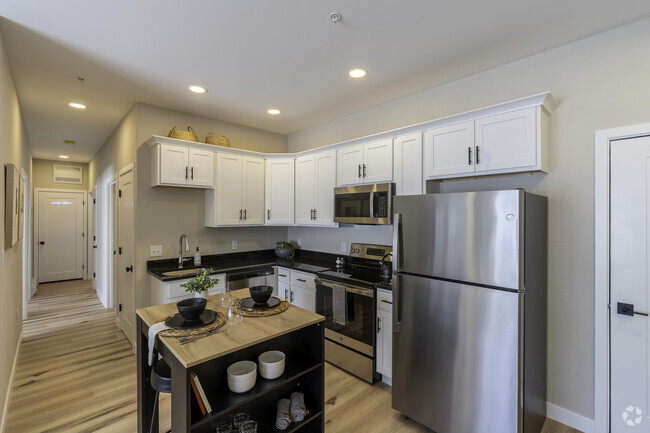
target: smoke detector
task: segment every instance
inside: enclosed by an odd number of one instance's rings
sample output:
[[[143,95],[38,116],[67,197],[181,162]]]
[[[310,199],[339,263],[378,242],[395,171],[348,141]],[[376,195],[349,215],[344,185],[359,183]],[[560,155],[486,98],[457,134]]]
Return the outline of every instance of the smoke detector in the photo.
[[[334,11],[329,14],[329,17],[332,22],[336,24],[336,23],[342,19],[342,14],[338,12]]]

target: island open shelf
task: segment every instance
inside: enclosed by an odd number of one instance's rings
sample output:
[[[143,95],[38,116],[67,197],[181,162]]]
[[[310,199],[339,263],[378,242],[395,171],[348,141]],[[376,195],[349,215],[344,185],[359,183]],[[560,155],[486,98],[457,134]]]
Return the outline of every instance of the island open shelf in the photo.
[[[301,423],[292,423],[285,432],[323,432],[324,426],[323,408],[324,402],[323,317],[291,305],[288,310],[276,316],[262,317],[245,317],[241,324],[233,326],[225,325],[227,332],[210,336],[184,346],[178,345],[177,338],[161,337],[156,347],[164,359],[172,369],[172,432],[214,432],[214,424],[224,419],[232,420],[233,413],[246,412],[258,423],[258,431],[276,432],[275,423],[277,402],[282,398],[289,398],[292,391],[299,391],[305,394],[305,405],[310,412]],[[138,432],[149,432],[155,392],[151,387],[149,378],[150,370],[147,361],[147,335],[148,327],[175,312],[176,308],[173,303],[138,310]],[[257,361],[258,355],[269,350],[280,350],[286,354],[285,372],[277,379],[267,380],[258,375],[255,386],[250,391],[243,393],[233,393],[228,389],[226,369],[232,363],[243,360]],[[194,372],[198,377],[213,411],[204,416],[191,404],[190,372]],[[234,291],[235,297],[247,297],[248,290]],[[208,301],[208,308],[218,310],[215,298]]]

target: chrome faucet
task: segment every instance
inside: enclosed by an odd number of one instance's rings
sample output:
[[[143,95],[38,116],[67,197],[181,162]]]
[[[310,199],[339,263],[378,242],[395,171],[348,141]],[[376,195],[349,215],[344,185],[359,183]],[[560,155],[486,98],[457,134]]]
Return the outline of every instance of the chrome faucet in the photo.
[[[187,235],[183,234],[180,236],[179,247],[179,248],[178,268],[181,269],[183,268],[183,238],[185,238],[185,251],[190,251]]]

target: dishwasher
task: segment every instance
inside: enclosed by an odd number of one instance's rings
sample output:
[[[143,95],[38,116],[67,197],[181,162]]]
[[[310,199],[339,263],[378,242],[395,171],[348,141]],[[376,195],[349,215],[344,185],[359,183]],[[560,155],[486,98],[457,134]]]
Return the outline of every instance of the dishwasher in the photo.
[[[240,271],[229,273],[227,275],[227,290],[234,290],[256,286],[265,285],[272,286],[274,289],[274,293],[276,292],[275,285],[275,273],[274,268],[270,267],[254,270]]]

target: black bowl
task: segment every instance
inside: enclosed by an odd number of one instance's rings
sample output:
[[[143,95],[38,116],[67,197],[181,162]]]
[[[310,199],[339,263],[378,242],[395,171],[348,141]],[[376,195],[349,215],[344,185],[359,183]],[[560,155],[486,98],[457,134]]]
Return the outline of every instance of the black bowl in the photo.
[[[177,307],[180,313],[186,321],[193,321],[198,319],[205,309],[207,304],[207,299],[203,298],[189,298],[178,302]]]
[[[273,287],[264,285],[265,286],[254,286],[249,288],[250,294],[256,304],[266,304],[271,295],[273,291]]]

